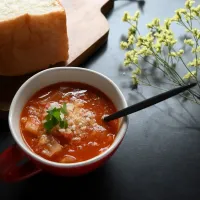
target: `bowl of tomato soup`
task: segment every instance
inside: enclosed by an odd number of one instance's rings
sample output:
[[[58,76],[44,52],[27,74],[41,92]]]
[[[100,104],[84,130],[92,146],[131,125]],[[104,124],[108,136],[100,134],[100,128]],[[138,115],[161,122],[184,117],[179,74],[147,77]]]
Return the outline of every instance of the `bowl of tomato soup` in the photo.
[[[16,143],[0,155],[0,164],[1,175],[6,180],[20,180],[31,176],[43,170],[50,172],[57,175],[74,176],[85,174],[97,168],[110,158],[117,149],[122,141],[125,135],[128,126],[127,117],[122,118],[108,122],[103,121],[103,117],[126,107],[127,103],[122,93],[115,83],[105,76],[97,72],[87,69],[72,67],[59,67],[45,70],[34,75],[23,84],[18,91],[12,101],[9,113],[9,124],[12,135]],[[18,166],[18,163],[25,157],[29,158],[30,162]],[[4,166],[10,161],[10,168]]]

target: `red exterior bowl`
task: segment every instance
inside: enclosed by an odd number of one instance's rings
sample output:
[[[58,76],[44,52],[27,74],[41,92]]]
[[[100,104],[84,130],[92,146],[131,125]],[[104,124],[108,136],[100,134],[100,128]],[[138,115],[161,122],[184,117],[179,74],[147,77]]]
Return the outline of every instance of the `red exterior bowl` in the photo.
[[[67,163],[58,163],[47,160],[34,153],[25,143],[21,135],[19,126],[20,122],[20,115],[23,108],[26,103],[31,96],[37,91],[51,84],[59,82],[65,82],[69,81],[85,83],[94,87],[95,87],[105,93],[112,101],[118,110],[122,109],[127,107],[127,103],[123,95],[117,85],[107,77],[97,72],[90,70],[81,68],[71,67],[59,67],[45,70],[33,76],[29,79],[20,87],[15,96],[11,104],[9,115],[9,124],[12,135],[17,145],[12,147],[3,153],[0,157],[0,176],[5,180],[12,181],[16,180],[20,180],[31,176],[37,173],[41,170],[47,171],[57,175],[68,176],[75,176],[84,174],[89,172],[97,168],[103,164],[108,158],[110,158],[117,149],[122,141],[125,135],[128,126],[128,122],[127,117],[121,118],[119,126],[119,131],[113,143],[106,151],[99,155],[91,159],[81,162],[65,164]],[[16,167],[17,162],[23,158],[24,154],[33,162],[20,166],[21,167]],[[6,167],[6,163],[10,163],[10,168]],[[14,160],[13,157],[17,157]]]

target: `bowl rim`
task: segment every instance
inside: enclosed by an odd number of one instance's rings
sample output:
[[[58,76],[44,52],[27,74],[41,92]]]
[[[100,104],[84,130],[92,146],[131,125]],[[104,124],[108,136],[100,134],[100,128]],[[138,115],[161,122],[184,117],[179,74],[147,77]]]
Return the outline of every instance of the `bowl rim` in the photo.
[[[123,106],[124,108],[128,106],[125,98],[118,86],[109,78],[101,73],[90,69],[77,67],[69,66],[65,67],[63,67],[49,68],[45,70],[39,72],[35,74],[25,81],[18,90],[14,96],[10,106],[8,120],[11,133],[14,139],[17,144],[21,149],[24,152],[31,158],[36,161],[42,164],[58,168],[69,168],[80,167],[90,165],[99,161],[109,156],[114,150],[118,148],[118,147],[122,141],[126,133],[128,126],[128,118],[127,116],[122,118],[122,123],[120,129],[117,134],[120,134],[120,137],[116,138],[115,139],[114,141],[108,149],[102,153],[94,157],[84,161],[72,163],[60,163],[48,160],[40,156],[31,150],[25,143],[25,141],[22,142],[26,145],[22,145],[22,144],[17,135],[12,124],[13,112],[14,108],[17,104],[18,100],[19,102],[21,92],[27,87],[28,83],[32,82],[36,78],[41,75],[45,73],[48,73],[52,71],[63,70],[74,70],[85,71],[92,74],[95,74],[108,81],[115,89],[119,95],[122,101]],[[104,92],[103,90],[100,91]]]

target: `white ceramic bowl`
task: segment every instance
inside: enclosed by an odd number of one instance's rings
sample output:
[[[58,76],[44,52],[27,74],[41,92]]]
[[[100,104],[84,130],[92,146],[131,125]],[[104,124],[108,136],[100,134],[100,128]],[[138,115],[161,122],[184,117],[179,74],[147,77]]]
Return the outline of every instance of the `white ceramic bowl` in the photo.
[[[114,153],[122,141],[125,135],[128,126],[128,122],[127,117],[122,118],[120,122],[120,128],[118,133],[113,143],[108,150],[97,156],[91,159],[82,162],[67,164],[52,162],[41,157],[36,154],[28,148],[23,139],[20,132],[19,121],[20,123],[20,115],[23,108],[29,99],[34,93],[48,85],[60,82],[78,82],[85,83],[99,89],[109,97],[112,101],[118,110],[122,109],[127,107],[127,103],[122,93],[115,83],[107,77],[99,73],[88,69],[73,67],[59,67],[55,68],[51,68],[38,73],[33,76],[26,81],[19,89],[14,97],[10,107],[9,116],[9,124],[12,135],[18,146],[32,161],[38,167],[44,170],[50,171],[55,174],[64,175],[77,175],[86,173],[98,167]]]

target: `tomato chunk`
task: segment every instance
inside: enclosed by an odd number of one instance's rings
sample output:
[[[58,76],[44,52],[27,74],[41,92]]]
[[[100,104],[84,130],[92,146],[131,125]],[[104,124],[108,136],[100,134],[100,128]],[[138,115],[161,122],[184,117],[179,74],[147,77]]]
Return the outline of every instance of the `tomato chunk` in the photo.
[[[38,121],[36,118],[28,118],[25,125],[25,130],[35,135],[36,136],[40,135],[39,129],[40,125],[39,119]]]

